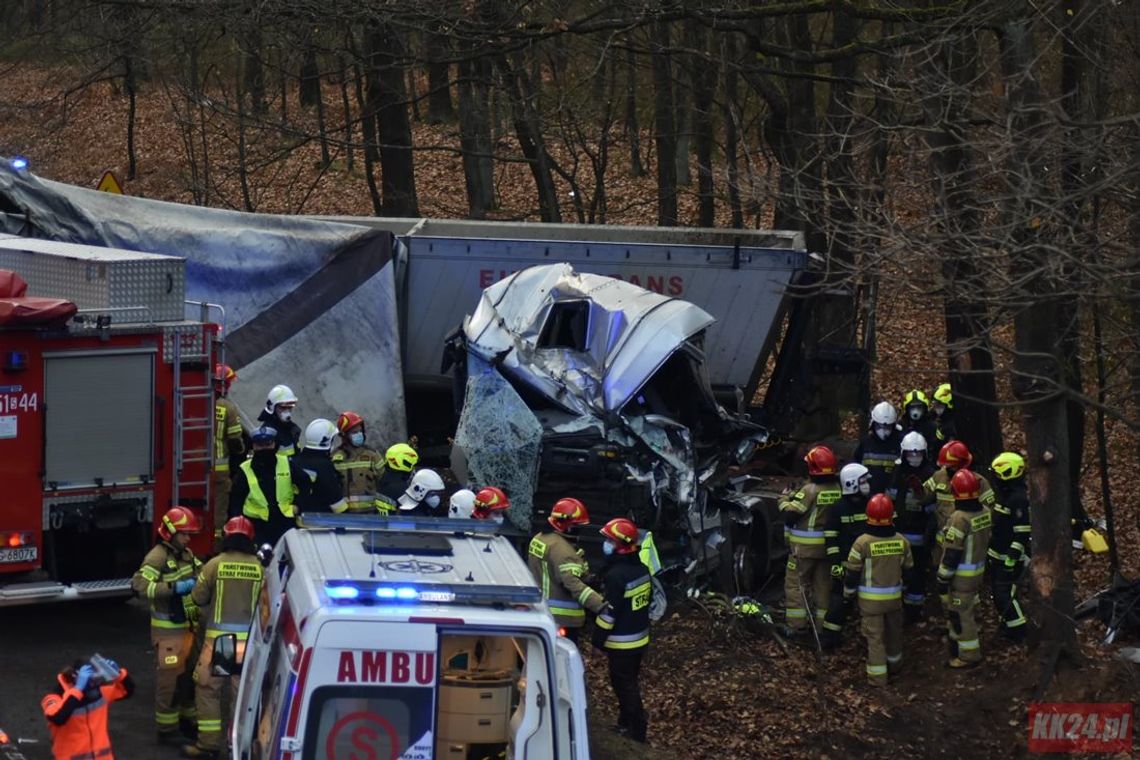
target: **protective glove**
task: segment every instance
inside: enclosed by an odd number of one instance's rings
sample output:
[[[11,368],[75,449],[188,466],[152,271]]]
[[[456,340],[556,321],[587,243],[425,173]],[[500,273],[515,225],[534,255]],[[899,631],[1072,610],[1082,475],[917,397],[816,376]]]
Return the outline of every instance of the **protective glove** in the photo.
[[[832,564],[830,570],[831,576],[835,578],[843,578],[844,572],[843,565],[839,564]]]
[[[95,672],[94,668],[88,664],[84,664],[78,671],[76,676],[75,685],[76,689],[81,692],[85,691],[90,680]]]
[[[176,581],[173,585],[173,592],[179,596],[183,596],[191,592],[196,584],[196,579],[191,578]]]

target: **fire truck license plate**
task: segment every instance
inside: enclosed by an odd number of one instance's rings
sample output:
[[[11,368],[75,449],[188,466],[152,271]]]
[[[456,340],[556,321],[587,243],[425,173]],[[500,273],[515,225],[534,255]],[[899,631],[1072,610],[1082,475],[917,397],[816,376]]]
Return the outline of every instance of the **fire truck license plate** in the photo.
[[[24,547],[20,548],[16,548],[0,549],[0,563],[10,563],[34,561],[37,557],[37,547]]]

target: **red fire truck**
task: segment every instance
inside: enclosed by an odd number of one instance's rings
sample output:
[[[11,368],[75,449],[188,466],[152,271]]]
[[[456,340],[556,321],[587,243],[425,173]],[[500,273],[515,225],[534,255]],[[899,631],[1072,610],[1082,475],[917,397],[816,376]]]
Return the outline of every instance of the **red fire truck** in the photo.
[[[209,526],[209,478],[212,455],[213,403],[211,373],[220,351],[220,321],[207,321],[212,306],[185,302],[184,259],[13,237],[0,237],[0,278],[0,576],[0,606],[130,594],[130,578],[154,540],[155,521],[173,504],[188,506]],[[204,529],[192,545],[199,554],[209,550],[213,531]]]

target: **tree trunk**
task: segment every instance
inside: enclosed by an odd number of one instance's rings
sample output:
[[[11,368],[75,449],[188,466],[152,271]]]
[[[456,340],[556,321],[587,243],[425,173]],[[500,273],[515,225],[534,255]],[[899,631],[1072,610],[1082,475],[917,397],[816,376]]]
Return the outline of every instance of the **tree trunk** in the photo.
[[[733,228],[743,228],[744,224],[739,182],[740,177],[738,153],[739,147],[739,114],[736,56],[737,47],[735,35],[728,33],[724,36],[723,45],[724,72],[723,117],[725,138],[725,161],[726,165],[729,203]]]
[[[677,55],[678,65],[674,67],[674,85],[673,90],[675,114],[677,182],[678,186],[689,186],[692,182],[690,155],[694,120],[694,89],[696,85],[694,67],[699,65],[697,57],[687,50]],[[690,50],[696,47],[695,38],[700,32],[694,21],[687,21],[683,23],[681,33],[684,46]]]
[[[632,176],[637,177],[643,176],[644,170],[641,160],[640,139],[640,129],[637,105],[637,56],[633,46],[633,40],[631,34],[627,34],[623,37],[626,48],[625,54],[626,72],[625,129],[630,151],[630,172]]]
[[[450,90],[450,65],[447,60],[451,54],[451,41],[447,35],[432,31],[425,33],[428,83],[428,124],[450,123],[456,120]]]
[[[1060,344],[1067,328],[1065,311],[1061,308],[1069,284],[1051,268],[1049,248],[1040,241],[1042,225],[1036,218],[1040,208],[1051,206],[1043,166],[1047,148],[1042,126],[1045,105],[1033,69],[1036,58],[1029,9],[1024,17],[1003,22],[999,36],[1001,66],[1006,85],[1011,134],[1011,157],[1007,171],[1008,223],[1015,233],[1010,252],[1015,273],[1024,283],[1026,306],[1015,315],[1014,396],[1025,405],[1023,419],[1028,451],[1030,511],[1033,525],[1033,585],[1039,596],[1045,672],[1041,682],[1046,681],[1058,656],[1079,657],[1075,632],[1070,516],[1071,503],[1069,423],[1066,405],[1068,390],[1067,360]]]
[[[128,97],[127,140],[128,169],[127,174],[127,180],[134,180],[137,175],[137,158],[135,142],[137,87],[133,56],[129,54],[123,58],[124,68],[124,88]]]
[[[490,93],[491,72],[489,64],[484,56],[477,56],[472,49],[459,63],[457,87],[458,91],[460,143],[469,213],[473,219],[485,219],[488,211],[495,207],[493,164],[493,146],[491,132]]]
[[[536,185],[541,220],[545,222],[562,222],[561,211],[553,176],[553,161],[548,152],[536,103],[538,96],[536,84],[517,55],[499,55],[496,61],[504,80],[509,98],[511,114],[518,142],[527,161]]]
[[[713,160],[714,139],[713,134],[713,111],[718,78],[717,57],[709,54],[710,42],[708,32],[695,26],[691,32],[694,50],[704,51],[704,55],[693,54],[691,73],[693,85],[693,143],[697,166],[698,224],[703,227],[713,227],[715,223],[715,206]]]
[[[383,213],[390,216],[405,217],[418,215],[411,130],[403,70],[397,62],[402,49],[399,37],[388,24],[378,23],[366,32],[368,64],[368,83],[367,94],[381,140],[379,152],[381,167],[381,192]]]
[[[245,31],[246,49],[244,73],[245,90],[250,96],[252,113],[259,117],[264,115],[267,109],[264,70],[262,63],[263,46],[261,33],[258,19],[252,19]]]
[[[355,169],[355,156],[353,130],[354,119],[350,103],[348,84],[350,76],[350,68],[344,57],[340,56],[338,60],[340,69],[339,80],[344,126],[345,138],[346,168],[349,173]]]
[[[353,63],[355,97],[361,116],[361,129],[363,137],[362,153],[364,161],[364,171],[374,215],[381,216],[383,212],[383,201],[375,179],[374,168],[379,159],[378,149],[376,144],[377,134],[375,119],[375,103],[365,93],[364,75],[359,65]],[[357,52],[353,50],[354,58]]]
[[[678,220],[675,111],[673,97],[673,81],[669,54],[670,40],[669,22],[659,21],[653,24],[652,66],[654,87],[654,102],[655,140],[658,168],[657,174],[658,226],[677,226]]]
[[[306,32],[306,41],[304,45],[301,64],[299,74],[298,101],[301,109],[317,107],[321,99],[321,88],[320,71],[318,65],[316,49],[309,39],[311,32]]]

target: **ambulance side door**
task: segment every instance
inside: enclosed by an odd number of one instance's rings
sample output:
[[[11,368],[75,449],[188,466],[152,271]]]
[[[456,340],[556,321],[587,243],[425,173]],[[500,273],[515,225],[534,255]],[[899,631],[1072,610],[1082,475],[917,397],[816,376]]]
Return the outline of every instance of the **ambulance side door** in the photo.
[[[565,638],[557,637],[555,650],[557,689],[558,756],[563,760],[588,760],[589,754],[586,718],[586,696],[584,666],[578,648]]]

